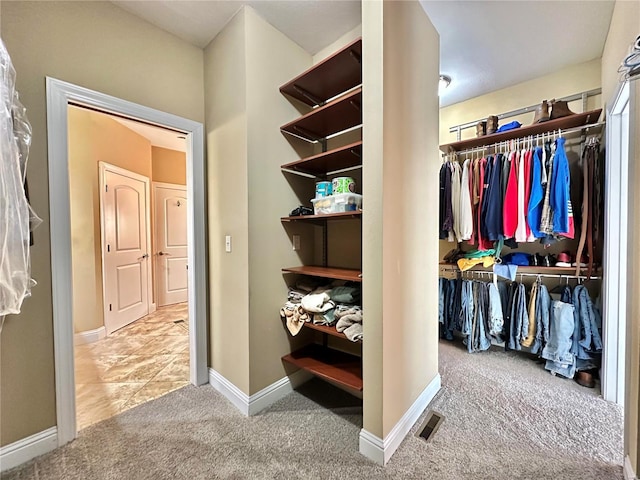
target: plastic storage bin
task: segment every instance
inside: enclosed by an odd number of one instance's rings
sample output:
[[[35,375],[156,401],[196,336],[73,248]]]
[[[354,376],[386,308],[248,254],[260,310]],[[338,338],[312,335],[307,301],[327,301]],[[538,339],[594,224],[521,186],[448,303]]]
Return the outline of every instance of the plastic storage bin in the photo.
[[[346,212],[351,211],[355,211],[361,208],[362,204],[362,195],[351,193],[344,193],[311,200],[314,207],[314,214],[326,214]]]

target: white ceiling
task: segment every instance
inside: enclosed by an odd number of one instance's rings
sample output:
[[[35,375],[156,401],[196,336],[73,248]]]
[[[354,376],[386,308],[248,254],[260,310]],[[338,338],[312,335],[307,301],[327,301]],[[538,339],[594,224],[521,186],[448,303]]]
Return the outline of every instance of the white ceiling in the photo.
[[[441,73],[452,77],[452,83],[441,96],[440,101],[442,107],[548,74],[567,66],[599,58],[602,54],[614,6],[612,1],[458,1],[421,0],[421,4],[440,34],[441,52]]]
[[[150,141],[151,145],[178,151],[186,152],[186,142],[183,134],[162,128],[114,116],[109,116],[114,120]]]
[[[496,1],[419,0],[440,35],[441,55],[441,73],[451,76],[453,81],[440,98],[440,106],[446,106],[547,74],[567,66],[601,57],[615,1],[588,1],[584,0],[544,1],[540,0]],[[171,0],[133,1],[113,0],[114,4],[199,47],[204,47],[212,40],[243,5],[250,5],[267,21],[311,54],[315,54],[361,22],[361,1],[297,0],[251,0],[247,1],[209,0]]]
[[[134,1],[114,0],[112,3],[197,46],[204,49],[243,5],[250,5],[268,22],[311,54],[316,53],[361,23],[361,1],[294,0],[251,0],[247,1],[211,0],[192,1],[188,0],[170,0]]]

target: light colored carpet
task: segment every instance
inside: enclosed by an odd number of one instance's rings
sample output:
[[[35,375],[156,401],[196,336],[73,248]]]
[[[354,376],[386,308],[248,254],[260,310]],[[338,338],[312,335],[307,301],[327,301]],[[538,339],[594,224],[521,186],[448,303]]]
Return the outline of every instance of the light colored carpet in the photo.
[[[75,442],[2,475],[5,480],[102,479],[116,480],[173,479],[426,479],[435,480],[488,479],[495,480],[613,480],[622,479],[622,416],[619,408],[598,398],[593,391],[551,376],[538,364],[517,354],[495,351],[469,355],[457,344],[442,343],[440,353],[443,388],[430,407],[445,415],[445,420],[431,442],[427,443],[413,435],[423,421],[424,413],[385,469],[375,465],[357,453],[363,411],[358,400],[318,380],[313,380],[257,416],[245,418],[210,386],[182,388],[82,431]]]

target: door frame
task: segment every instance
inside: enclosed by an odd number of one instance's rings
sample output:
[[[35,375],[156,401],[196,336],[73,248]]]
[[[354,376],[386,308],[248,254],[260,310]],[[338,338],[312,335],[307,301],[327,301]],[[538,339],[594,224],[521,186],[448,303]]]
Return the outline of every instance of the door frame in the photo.
[[[99,163],[99,184],[100,192],[99,199],[101,238],[101,250],[103,309],[104,326],[108,335],[114,332],[107,329],[107,321],[108,309],[106,280],[105,255],[105,228],[104,199],[103,195],[106,181],[105,180],[106,172],[114,173],[132,178],[144,183],[145,187],[145,211],[146,223],[145,234],[147,242],[147,255],[151,250],[151,222],[150,199],[150,186],[151,182],[148,177],[108,163],[101,161]],[[153,300],[153,287],[151,262],[149,261],[147,271],[147,293],[146,291],[148,305],[147,314],[151,313]],[[146,260],[150,260],[150,255]]]
[[[172,129],[185,135],[187,147],[187,188],[192,200],[188,207],[187,227],[189,236],[188,261],[194,267],[189,270],[189,283],[194,287],[189,289],[189,324],[190,382],[195,385],[208,383],[207,354],[207,269],[206,244],[204,138],[204,126],[200,123],[114,97],[50,77],[46,78],[49,193],[53,318],[57,434],[59,447],[77,437],[75,394],[73,323],[73,306],[68,151],[68,107],[70,103]]]
[[[152,201],[154,206],[153,213],[153,228],[154,250],[157,250],[159,232],[158,227],[158,213],[156,207],[156,191],[158,187],[163,188],[168,188],[178,190],[183,190],[187,195],[187,203],[189,203],[190,199],[188,195],[188,190],[185,185],[175,184],[164,182],[157,182],[153,181],[151,185],[152,195]],[[154,251],[152,255],[155,272],[155,276],[153,284],[153,289],[155,302],[159,307],[159,290],[157,286],[158,284],[158,264],[157,252]],[[189,243],[189,236],[187,239]]]
[[[605,400],[624,405],[625,398],[626,326],[628,319],[626,297],[627,293],[627,281],[628,211],[628,198],[629,164],[630,144],[626,145],[627,155],[623,159],[623,117],[625,110],[629,115],[630,101],[630,84],[626,82],[620,86],[607,110],[606,144],[605,201],[605,234],[603,254],[603,345],[604,351],[602,367],[602,395]],[[633,139],[629,130],[626,134],[628,144]]]

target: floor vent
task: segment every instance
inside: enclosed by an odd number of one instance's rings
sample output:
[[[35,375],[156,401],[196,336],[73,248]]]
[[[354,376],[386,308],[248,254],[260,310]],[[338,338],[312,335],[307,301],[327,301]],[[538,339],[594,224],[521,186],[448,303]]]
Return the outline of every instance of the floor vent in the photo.
[[[426,419],[416,435],[421,438],[428,442],[430,441],[444,420],[443,416],[433,411],[430,411],[427,416]]]
[[[173,321],[174,324],[177,324],[184,323],[184,320],[182,319],[177,320]]]

